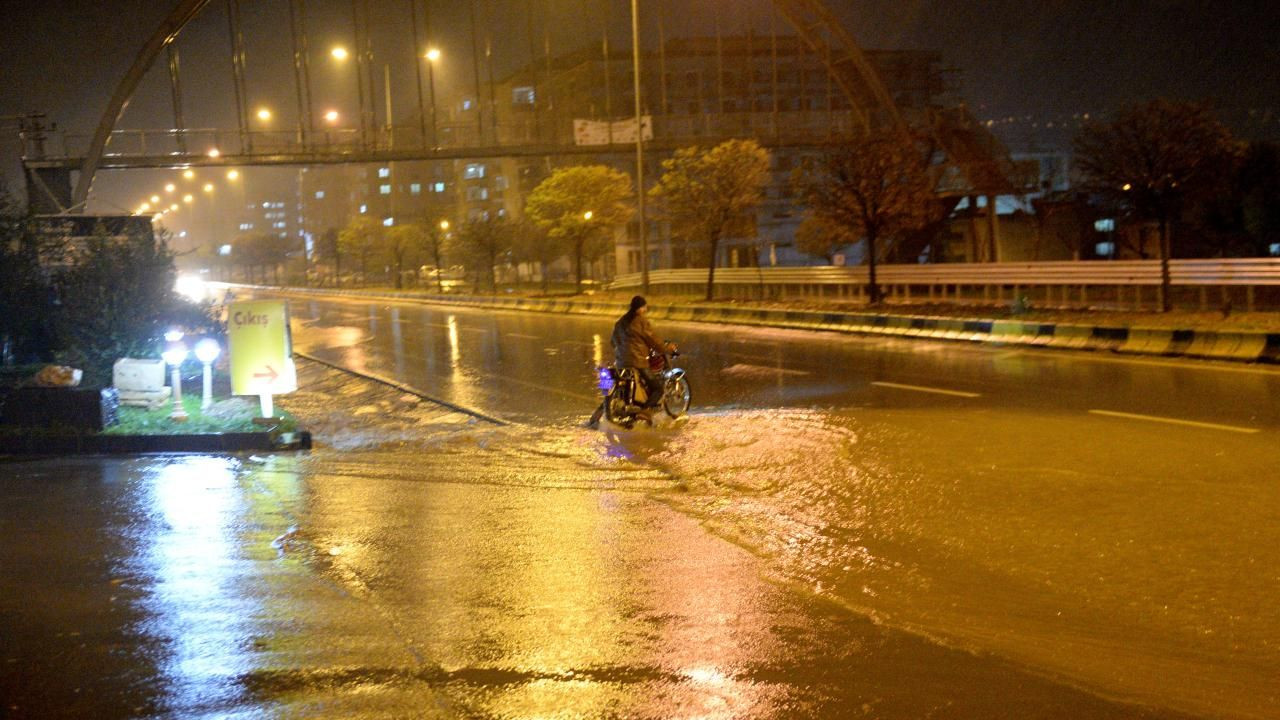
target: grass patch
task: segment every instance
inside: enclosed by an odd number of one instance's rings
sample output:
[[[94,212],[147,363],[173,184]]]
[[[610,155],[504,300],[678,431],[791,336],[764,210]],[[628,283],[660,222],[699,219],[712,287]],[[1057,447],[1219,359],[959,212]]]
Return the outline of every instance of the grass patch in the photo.
[[[199,396],[188,395],[183,397],[183,406],[189,417],[186,422],[176,422],[170,418],[173,403],[169,402],[154,410],[127,406],[121,406],[118,411],[118,423],[104,430],[102,434],[115,435],[180,435],[214,433],[251,432],[265,432],[272,426],[257,425],[252,420],[259,414],[259,403],[256,398],[232,397],[215,400],[208,410],[200,410],[201,400]],[[276,414],[281,420],[276,429],[282,432],[292,432],[297,430],[298,422],[293,416],[276,408]]]

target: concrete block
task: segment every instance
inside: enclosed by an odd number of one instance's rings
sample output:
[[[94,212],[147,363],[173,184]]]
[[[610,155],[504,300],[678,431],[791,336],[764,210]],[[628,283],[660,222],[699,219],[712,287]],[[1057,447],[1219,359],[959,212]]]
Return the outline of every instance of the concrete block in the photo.
[[[165,386],[165,366],[162,359],[145,359],[123,358],[116,361],[113,366],[113,385],[118,391],[155,392]]]

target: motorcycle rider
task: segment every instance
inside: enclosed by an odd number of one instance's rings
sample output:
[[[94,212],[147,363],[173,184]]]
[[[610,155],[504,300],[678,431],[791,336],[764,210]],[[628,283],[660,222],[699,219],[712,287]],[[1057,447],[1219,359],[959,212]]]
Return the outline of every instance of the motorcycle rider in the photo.
[[[675,344],[662,341],[654,332],[651,324],[647,318],[647,302],[644,297],[637,295],[630,302],[629,309],[615,324],[611,338],[615,354],[615,363],[618,368],[633,368],[645,383],[647,398],[644,405],[646,409],[657,406],[662,397],[664,380],[650,369],[648,357],[651,350],[657,353],[664,353],[674,350]]]

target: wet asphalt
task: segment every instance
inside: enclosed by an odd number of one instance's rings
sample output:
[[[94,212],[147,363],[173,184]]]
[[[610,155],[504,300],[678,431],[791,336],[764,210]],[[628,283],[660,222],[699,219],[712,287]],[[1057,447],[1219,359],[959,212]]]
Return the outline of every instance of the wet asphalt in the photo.
[[[677,480],[630,454],[623,439],[588,463],[574,453],[512,449],[512,432],[388,388],[303,362],[301,392],[281,402],[315,429],[319,445],[313,452],[270,455],[12,460],[0,464],[0,714],[7,718],[249,718],[272,717],[399,718],[1110,718],[1177,717],[1171,712],[1111,701],[1002,660],[878,624],[773,573],[758,555],[714,534],[663,499],[683,492]]]

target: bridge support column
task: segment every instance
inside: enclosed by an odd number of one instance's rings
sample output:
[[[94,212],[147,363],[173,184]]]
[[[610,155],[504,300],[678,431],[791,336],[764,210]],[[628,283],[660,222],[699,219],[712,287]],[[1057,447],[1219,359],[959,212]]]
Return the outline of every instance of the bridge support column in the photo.
[[[24,168],[28,201],[31,212],[35,214],[58,214],[72,207],[72,199],[71,171],[65,168]]]

